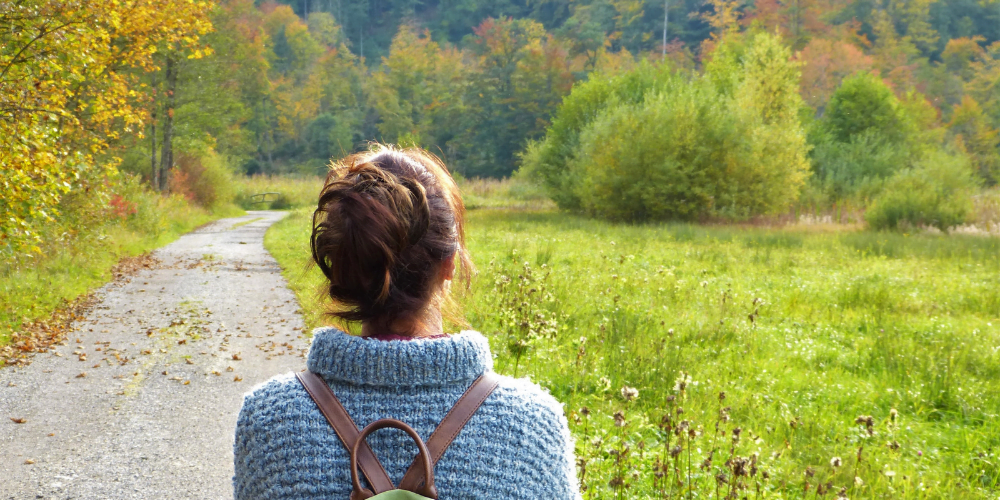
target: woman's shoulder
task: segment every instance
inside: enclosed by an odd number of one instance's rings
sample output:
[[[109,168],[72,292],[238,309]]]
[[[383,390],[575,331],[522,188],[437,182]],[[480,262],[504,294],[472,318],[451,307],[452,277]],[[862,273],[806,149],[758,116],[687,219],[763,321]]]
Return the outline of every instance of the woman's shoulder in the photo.
[[[500,375],[499,383],[492,396],[485,401],[483,406],[502,413],[516,421],[526,421],[560,427],[567,425],[563,405],[545,389],[539,385],[526,378],[515,378]]]
[[[283,408],[287,410],[288,404],[308,397],[308,393],[303,388],[294,373],[285,373],[274,377],[253,387],[250,391],[244,394],[243,407],[243,413],[250,412],[256,413],[270,409],[276,409]]]

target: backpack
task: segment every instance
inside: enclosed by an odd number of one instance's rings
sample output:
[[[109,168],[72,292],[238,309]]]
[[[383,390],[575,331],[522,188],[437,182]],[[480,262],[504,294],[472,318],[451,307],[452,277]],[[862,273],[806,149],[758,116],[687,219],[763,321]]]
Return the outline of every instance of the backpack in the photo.
[[[437,499],[438,495],[434,483],[433,469],[451,443],[479,407],[498,385],[499,379],[494,372],[486,372],[473,382],[440,423],[425,443],[411,427],[399,420],[387,418],[373,422],[360,431],[327,384],[319,375],[306,370],[295,375],[317,405],[350,455],[352,490],[350,500],[420,500]],[[398,487],[394,487],[386,471],[365,440],[370,433],[388,427],[396,428],[405,431],[417,445],[419,452],[405,474]],[[359,468],[364,475],[372,489],[364,488],[360,483]]]

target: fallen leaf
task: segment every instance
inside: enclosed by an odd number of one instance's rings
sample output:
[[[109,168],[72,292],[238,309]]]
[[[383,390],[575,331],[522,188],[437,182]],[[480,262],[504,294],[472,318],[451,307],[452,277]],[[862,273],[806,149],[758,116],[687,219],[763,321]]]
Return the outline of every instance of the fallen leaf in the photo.
[[[23,424],[27,422],[28,421],[24,418],[15,418],[11,417],[10,420],[11,420],[15,423],[19,424]]]
[[[234,377],[234,382],[239,382],[243,380],[241,376],[238,375]]]
[[[180,345],[186,344],[187,340],[188,339],[182,339],[177,341],[177,344]]]
[[[32,459],[28,459],[26,460],[25,460],[24,464],[28,465],[35,464],[35,461]]]
[[[87,376],[86,372],[82,372],[75,377],[76,378],[85,378]]]
[[[190,380],[185,380],[183,383],[183,385],[188,385],[190,384]]]
[[[186,363],[189,364],[194,364],[194,363],[190,358],[186,358]]]
[[[240,353],[236,353],[232,355],[232,359],[237,361],[241,360],[241,356]]]
[[[168,371],[164,370],[162,373],[162,375],[166,376],[167,374],[168,376]]]
[[[79,361],[83,361],[81,362],[87,361],[87,357],[86,354],[80,354],[78,357]]]
[[[229,372],[233,372],[234,370],[235,369],[231,366],[230,366],[226,368],[226,371]]]
[[[216,370],[213,370],[211,373],[217,376],[219,376],[222,374]]]

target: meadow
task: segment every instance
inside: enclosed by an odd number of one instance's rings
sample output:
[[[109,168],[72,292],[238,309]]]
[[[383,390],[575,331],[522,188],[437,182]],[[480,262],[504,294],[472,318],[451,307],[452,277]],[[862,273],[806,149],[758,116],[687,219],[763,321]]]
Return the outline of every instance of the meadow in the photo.
[[[991,237],[870,232],[833,226],[791,226],[783,229],[675,224],[625,225],[591,220],[550,210],[478,209],[468,213],[468,245],[479,271],[470,288],[451,288],[469,324],[490,338],[498,373],[533,379],[562,401],[576,440],[579,476],[587,498],[993,498],[1000,492],[1000,240]],[[265,243],[281,264],[312,327],[326,323],[318,270],[308,264],[309,209],[298,209],[268,232]]]

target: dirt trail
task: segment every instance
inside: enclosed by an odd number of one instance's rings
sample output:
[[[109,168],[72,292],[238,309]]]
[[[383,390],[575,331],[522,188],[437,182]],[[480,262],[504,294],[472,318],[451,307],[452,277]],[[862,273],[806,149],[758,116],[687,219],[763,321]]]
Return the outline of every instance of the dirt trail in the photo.
[[[217,221],[186,235],[153,254],[161,263],[122,282],[109,284],[98,292],[102,297],[84,321],[77,322],[64,345],[36,356],[28,367],[0,369],[0,499],[56,498],[61,499],[232,498],[232,440],[236,417],[245,391],[275,375],[303,368],[308,342],[302,335],[303,324],[294,295],[288,290],[275,261],[263,248],[263,232],[285,214],[272,212],[250,212],[247,216]]]

